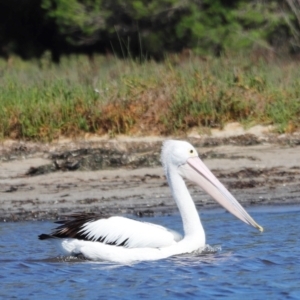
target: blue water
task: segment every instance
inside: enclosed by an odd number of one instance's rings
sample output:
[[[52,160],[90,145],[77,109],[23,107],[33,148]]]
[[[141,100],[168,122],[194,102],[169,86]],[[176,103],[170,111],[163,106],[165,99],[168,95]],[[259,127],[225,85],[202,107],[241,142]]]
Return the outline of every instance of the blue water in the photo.
[[[172,299],[300,299],[300,206],[291,206],[287,207],[261,207],[248,210],[258,223],[265,227],[265,231],[261,233],[239,221],[229,214],[219,210],[204,211],[200,214],[207,234],[207,242],[219,251],[205,255],[186,255],[153,262],[143,262],[127,266],[123,266],[102,262],[97,263],[66,258],[58,257],[57,249],[49,243],[37,239],[38,234],[50,231],[54,224],[49,222],[1,223],[0,228],[0,299],[156,299],[164,297]],[[143,221],[154,222],[181,231],[181,223],[179,215],[142,218]]]

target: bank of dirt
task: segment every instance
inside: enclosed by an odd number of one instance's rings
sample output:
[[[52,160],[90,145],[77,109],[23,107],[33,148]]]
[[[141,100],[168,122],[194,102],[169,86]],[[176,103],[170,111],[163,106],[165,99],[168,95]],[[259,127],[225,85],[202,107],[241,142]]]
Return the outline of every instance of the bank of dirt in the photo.
[[[135,138],[119,137],[114,139],[100,138],[76,141],[62,141],[50,144],[8,141],[2,142],[0,149],[0,221],[10,221],[51,219],[58,219],[69,213],[80,212],[97,212],[107,214],[134,214],[141,216],[159,213],[169,214],[177,210],[171,196],[160,163],[160,150],[164,137]],[[224,137],[204,137],[184,138],[192,143],[198,149],[202,159],[220,180],[244,206],[267,204],[292,204],[300,202],[300,135],[281,136],[275,135],[258,136],[250,134],[243,134],[238,136]],[[187,183],[197,206],[205,208],[219,206],[216,202],[194,185]]]

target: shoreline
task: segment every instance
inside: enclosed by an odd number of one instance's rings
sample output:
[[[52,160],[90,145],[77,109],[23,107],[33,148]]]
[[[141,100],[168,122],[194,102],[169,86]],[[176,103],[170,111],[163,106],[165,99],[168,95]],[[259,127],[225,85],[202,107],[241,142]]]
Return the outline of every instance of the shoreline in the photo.
[[[57,220],[67,214],[82,211],[109,214],[133,214],[139,216],[151,216],[157,214],[167,214],[176,212],[177,208],[171,196],[159,159],[161,143],[166,138],[158,137],[132,138],[127,137],[117,137],[116,139],[100,138],[91,138],[87,140],[66,140],[50,144],[7,141],[0,145],[0,221]],[[222,137],[197,137],[181,138],[189,141],[196,146],[202,159],[217,177],[227,187],[243,206],[260,205],[283,205],[300,203],[300,135],[287,136],[242,134]],[[193,185],[187,184],[198,209],[220,207],[214,200]]]

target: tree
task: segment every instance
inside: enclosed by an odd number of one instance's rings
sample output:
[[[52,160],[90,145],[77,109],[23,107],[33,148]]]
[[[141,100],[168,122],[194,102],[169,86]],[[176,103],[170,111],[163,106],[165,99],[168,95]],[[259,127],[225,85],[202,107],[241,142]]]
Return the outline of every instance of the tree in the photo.
[[[58,62],[60,55],[67,53],[82,52],[87,54],[113,52],[121,56],[150,57],[161,59],[169,52],[179,52],[185,49],[190,49],[198,53],[219,55],[224,52],[237,51],[248,49],[258,46],[275,51],[300,51],[300,0],[277,1],[273,0],[256,1],[236,0],[121,0],[27,0],[19,1],[13,0],[0,2],[0,55],[6,56],[10,53],[16,53],[25,58],[40,57],[46,49],[51,51],[53,59]]]

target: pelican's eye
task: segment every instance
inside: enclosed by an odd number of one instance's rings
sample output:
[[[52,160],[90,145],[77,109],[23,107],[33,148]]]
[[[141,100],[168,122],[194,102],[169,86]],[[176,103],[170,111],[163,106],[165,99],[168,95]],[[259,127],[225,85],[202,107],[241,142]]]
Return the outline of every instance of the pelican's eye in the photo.
[[[191,148],[190,153],[191,154],[195,153],[194,152]]]

